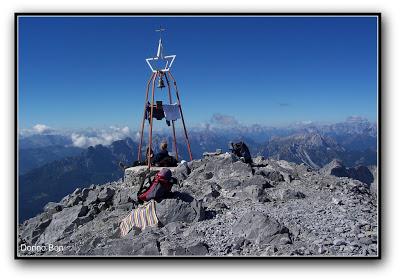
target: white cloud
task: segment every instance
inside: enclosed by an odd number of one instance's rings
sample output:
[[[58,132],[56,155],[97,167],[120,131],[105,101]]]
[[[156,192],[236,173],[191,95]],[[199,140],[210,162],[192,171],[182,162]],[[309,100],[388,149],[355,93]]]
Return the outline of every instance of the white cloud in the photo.
[[[346,122],[350,122],[354,123],[357,122],[366,122],[368,121],[367,118],[361,116],[353,115],[354,116],[349,116],[346,120]]]
[[[41,134],[51,132],[52,130],[49,126],[42,124],[37,124],[32,127],[33,132],[38,133],[36,134]]]
[[[20,128],[19,131],[19,135],[25,137],[25,136],[29,136],[37,134],[51,134],[56,133],[56,131],[48,126],[43,124],[37,124],[30,128]]]
[[[217,113],[212,115],[210,122],[218,126],[228,126],[230,127],[239,125],[239,122],[232,116],[220,114]]]
[[[86,132],[75,132],[71,134],[71,139],[73,143],[73,146],[84,148],[101,144],[104,145],[110,145],[112,142],[123,139],[130,136],[130,129],[127,127],[116,127],[112,126],[107,129],[93,130],[89,130]]]

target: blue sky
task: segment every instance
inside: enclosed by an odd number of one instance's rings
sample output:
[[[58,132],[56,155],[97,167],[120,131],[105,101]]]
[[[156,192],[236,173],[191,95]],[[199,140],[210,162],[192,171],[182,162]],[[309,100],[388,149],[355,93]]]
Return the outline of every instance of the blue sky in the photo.
[[[186,122],[190,126],[208,121],[215,113],[233,116],[242,124],[282,125],[300,121],[338,122],[352,115],[365,117],[372,121],[376,121],[377,109],[377,18],[370,17],[181,17],[20,17],[19,22],[19,123],[21,128],[27,128],[39,123],[55,128],[69,128],[102,127],[112,125],[127,126],[137,130],[143,111],[145,86],[151,72],[144,59],[155,55],[159,35],[154,30],[161,25],[167,29],[164,35],[165,54],[177,54],[172,71],[178,83]],[[166,89],[156,95],[159,99],[166,100]]]

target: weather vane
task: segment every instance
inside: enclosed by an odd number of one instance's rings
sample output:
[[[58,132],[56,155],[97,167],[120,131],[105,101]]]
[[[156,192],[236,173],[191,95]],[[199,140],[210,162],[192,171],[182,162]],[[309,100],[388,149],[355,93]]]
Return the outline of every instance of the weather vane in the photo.
[[[177,55],[172,55],[164,56],[163,51],[162,33],[166,30],[160,26],[160,28],[155,30],[155,31],[160,33],[159,44],[158,43],[157,53],[155,57],[147,58],[146,61],[150,68],[153,73],[160,72],[168,72],[171,68],[176,56]],[[156,62],[165,62],[165,65],[160,63],[161,67],[157,67]]]

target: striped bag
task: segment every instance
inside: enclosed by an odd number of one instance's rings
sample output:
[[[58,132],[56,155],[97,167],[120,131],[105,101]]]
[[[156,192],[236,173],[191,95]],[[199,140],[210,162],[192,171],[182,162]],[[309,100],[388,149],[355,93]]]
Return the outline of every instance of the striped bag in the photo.
[[[136,209],[133,209],[130,214],[121,221],[120,226],[120,231],[122,237],[127,235],[131,229],[135,227],[139,228],[143,230],[147,227],[152,227],[158,225],[158,219],[156,213],[156,205],[154,200],[151,200],[141,205]]]

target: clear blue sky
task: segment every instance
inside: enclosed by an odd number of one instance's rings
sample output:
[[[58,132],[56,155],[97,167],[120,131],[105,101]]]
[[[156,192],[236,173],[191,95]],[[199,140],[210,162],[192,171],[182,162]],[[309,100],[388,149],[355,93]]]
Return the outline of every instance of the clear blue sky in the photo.
[[[373,17],[227,17],[220,18],[198,17],[23,17],[19,19],[19,113],[20,127],[25,128],[41,123],[57,128],[67,127],[71,128],[100,127],[111,125],[127,125],[133,129],[137,128],[142,115],[146,83],[151,72],[143,59],[155,55],[158,35],[154,30],[161,25],[167,29],[164,35],[165,54],[177,54],[172,71],[178,82],[186,121],[190,126],[209,120],[214,113],[234,116],[237,120],[245,124],[257,123],[265,125],[277,125],[306,120],[328,122],[341,121],[351,115],[363,116],[375,122],[377,111],[377,18]],[[166,94],[165,88],[158,96]]]

